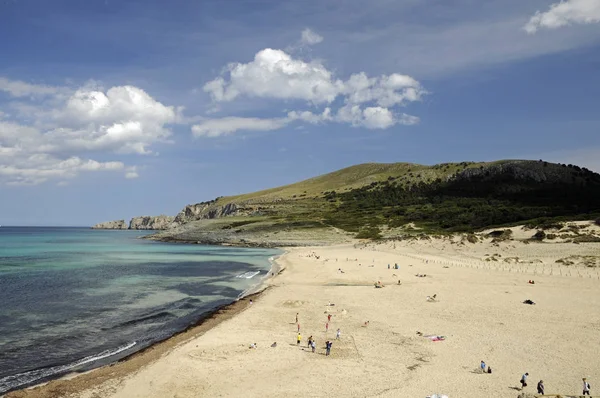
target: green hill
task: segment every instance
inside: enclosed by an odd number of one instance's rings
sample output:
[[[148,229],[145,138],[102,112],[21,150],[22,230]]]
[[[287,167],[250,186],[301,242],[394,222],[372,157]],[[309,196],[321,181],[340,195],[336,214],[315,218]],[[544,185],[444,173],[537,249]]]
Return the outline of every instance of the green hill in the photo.
[[[381,164],[373,163],[357,165],[293,184],[248,194],[218,198],[212,201],[187,206],[175,217],[175,225],[186,231],[187,241],[196,238],[190,231],[215,233],[221,231],[245,235],[275,234],[280,231],[333,228],[364,236],[377,236],[380,228],[396,228],[411,223],[430,232],[472,231],[496,226],[527,222],[539,223],[554,219],[589,219],[600,214],[600,175],[578,166],[526,160],[504,160],[493,162],[473,162],[451,163],[429,166],[406,163]]]

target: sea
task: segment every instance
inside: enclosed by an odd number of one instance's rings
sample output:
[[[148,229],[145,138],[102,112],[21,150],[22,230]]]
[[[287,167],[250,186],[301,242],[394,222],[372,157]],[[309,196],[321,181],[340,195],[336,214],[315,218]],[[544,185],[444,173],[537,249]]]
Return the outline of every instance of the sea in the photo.
[[[233,302],[258,284],[268,275],[274,258],[281,253],[275,249],[244,248],[167,243],[139,239],[149,232],[122,230],[93,230],[88,228],[46,227],[2,227],[0,231],[0,394],[58,377],[67,373],[85,371],[116,361],[190,327],[220,307]]]

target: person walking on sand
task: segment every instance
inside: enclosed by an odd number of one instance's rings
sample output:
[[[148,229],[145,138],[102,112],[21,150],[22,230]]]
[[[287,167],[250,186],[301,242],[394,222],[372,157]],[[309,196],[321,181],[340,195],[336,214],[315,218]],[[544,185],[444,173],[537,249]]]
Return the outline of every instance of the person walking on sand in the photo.
[[[299,313],[296,313],[296,323],[298,323],[298,321]]]
[[[332,347],[332,342],[328,341],[326,343],[326,356],[329,356],[330,355],[331,345]]]
[[[326,326],[326,333],[328,331],[329,323],[328,321],[325,326]]]
[[[332,315],[330,314],[328,314],[328,318],[327,316],[328,322],[330,322]]]
[[[340,338],[341,332],[339,328],[338,327],[336,334],[336,340],[339,340]]]
[[[583,394],[581,395],[590,395],[590,384],[588,383],[586,378],[584,378],[582,379],[583,383]]]
[[[301,342],[301,335],[299,332],[297,335],[297,345],[299,346]]]
[[[314,341],[311,342],[312,353],[315,353],[316,349],[316,342]]]
[[[300,325],[298,322],[297,327],[298,332],[300,332]]]
[[[537,385],[537,393],[540,394],[544,394],[544,387],[543,380],[540,380]]]
[[[486,365],[484,361],[482,359],[480,366],[482,373],[485,373]]]
[[[521,386],[522,391],[527,385],[527,377],[530,375],[527,372],[526,373],[522,375],[522,377],[520,381],[522,388]]]

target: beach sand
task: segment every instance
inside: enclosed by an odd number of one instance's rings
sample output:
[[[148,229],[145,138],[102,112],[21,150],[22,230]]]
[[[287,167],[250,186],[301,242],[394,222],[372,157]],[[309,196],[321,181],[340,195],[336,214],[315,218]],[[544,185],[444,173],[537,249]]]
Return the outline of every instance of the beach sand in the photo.
[[[256,297],[251,306],[246,299],[235,314],[205,327],[202,332],[183,338],[131,368],[119,370],[120,364],[90,374],[114,369],[108,377],[85,381],[87,375],[8,395],[18,397],[137,398],[234,397],[425,397],[434,393],[445,394],[452,398],[517,397],[520,375],[530,373],[528,391],[533,393],[538,380],[544,379],[546,393],[581,394],[581,378],[586,376],[593,388],[600,383],[600,311],[600,268],[557,264],[555,260],[573,255],[600,256],[600,244],[499,242],[461,243],[456,239],[419,240],[290,249],[278,259],[282,272],[265,283],[271,287]],[[317,353],[312,353],[305,345],[310,334],[317,340]],[[478,370],[481,359],[493,368],[493,374],[482,374]],[[418,335],[417,331],[427,335],[444,335],[446,340],[434,341]],[[296,312],[301,326],[302,344],[297,346]],[[331,356],[324,356],[326,340],[333,340]],[[522,304],[525,299],[532,299],[537,305]],[[338,327],[341,331],[341,340],[334,339]],[[333,316],[325,332],[328,312]],[[375,288],[376,281],[381,281],[385,287]],[[437,293],[437,302],[426,300]],[[62,383],[62,390],[51,391]],[[258,349],[248,349],[255,342]],[[401,269],[392,269],[396,262]]]

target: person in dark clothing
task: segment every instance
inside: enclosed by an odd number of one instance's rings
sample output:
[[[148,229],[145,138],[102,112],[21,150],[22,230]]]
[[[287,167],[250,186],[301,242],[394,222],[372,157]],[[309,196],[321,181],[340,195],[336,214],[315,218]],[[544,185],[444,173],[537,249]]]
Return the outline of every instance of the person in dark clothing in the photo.
[[[537,385],[537,393],[540,394],[544,394],[544,387],[543,380],[540,380]]]

